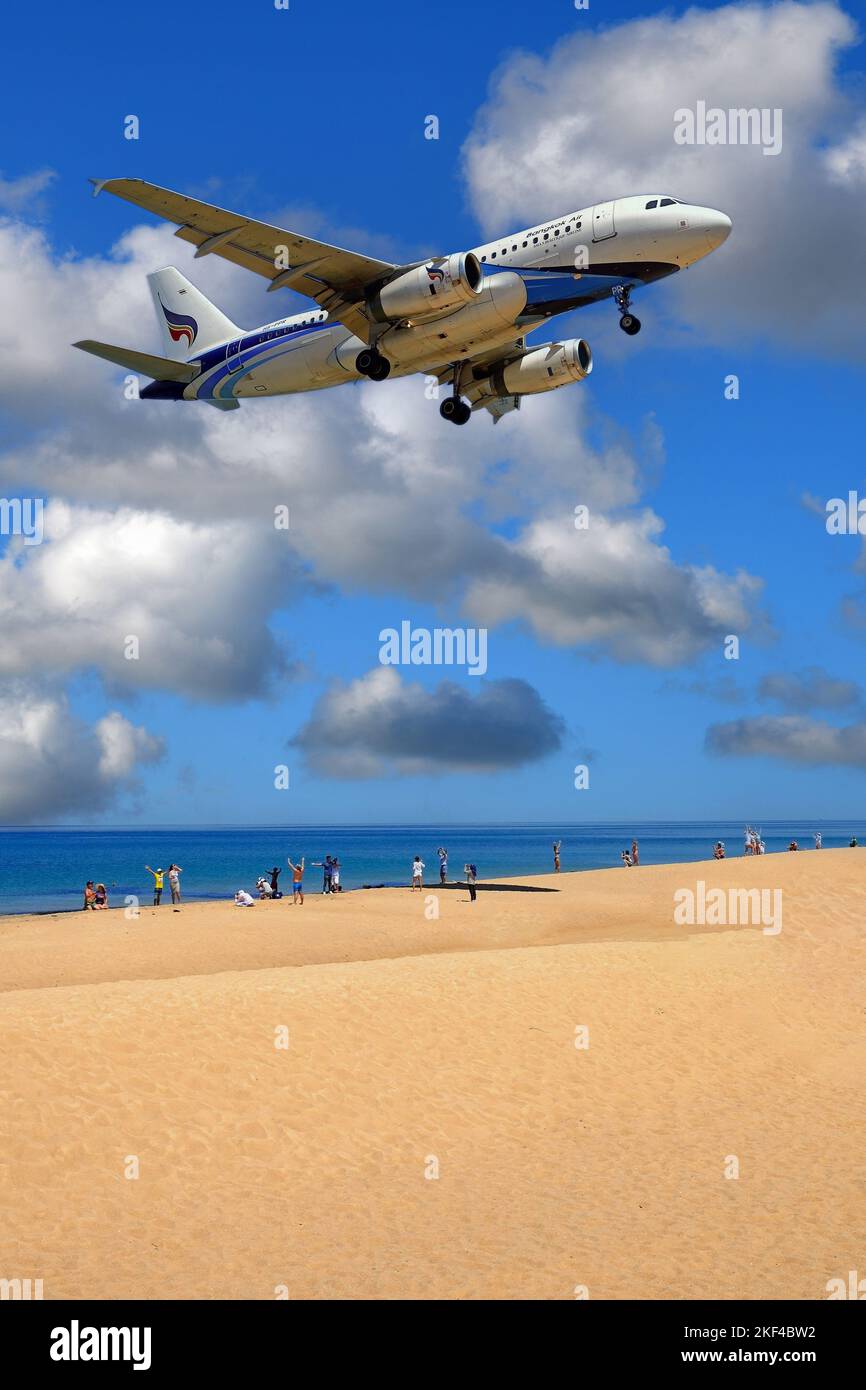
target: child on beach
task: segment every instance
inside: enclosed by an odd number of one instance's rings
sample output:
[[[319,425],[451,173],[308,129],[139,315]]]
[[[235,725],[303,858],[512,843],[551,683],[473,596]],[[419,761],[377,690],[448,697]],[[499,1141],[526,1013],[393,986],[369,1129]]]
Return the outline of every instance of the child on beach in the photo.
[[[292,871],[293,878],[292,887],[292,896],[293,906],[297,903],[304,904],[303,878],[305,859],[306,858],[302,857],[299,865],[294,865],[289,857],[287,860],[288,865]]]
[[[153,905],[158,906],[161,902],[161,896],[164,885],[164,871],[161,867],[155,871],[148,865],[145,865],[146,870],[152,874],[154,879],[154,898]]]
[[[425,865],[423,861],[416,854],[412,866],[412,891],[416,890],[421,891],[423,887],[423,872]]]
[[[93,905],[95,910],[106,910],[108,907],[108,897],[106,888],[104,884],[98,883],[95,888],[95,900]]]

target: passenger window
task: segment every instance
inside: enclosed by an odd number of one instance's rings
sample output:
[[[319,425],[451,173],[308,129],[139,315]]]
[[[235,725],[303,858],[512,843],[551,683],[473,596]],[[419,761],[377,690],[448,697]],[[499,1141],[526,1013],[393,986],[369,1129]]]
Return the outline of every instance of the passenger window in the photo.
[[[491,253],[491,259],[495,259],[497,256],[497,251],[496,253],[495,251]]]
[[[501,253],[503,256],[507,254],[507,247],[503,248],[502,249]]]
[[[534,238],[533,236],[533,244],[537,244],[539,239],[536,235]]]
[[[550,234],[546,233],[542,236],[545,241],[549,239],[549,235]]]
[[[571,230],[571,226],[570,225],[566,226],[565,231],[566,234],[570,232]]]
[[[675,204],[676,200],[669,198],[663,198],[660,202],[660,207],[670,206]]]
[[[517,244],[512,245],[512,252],[516,252],[518,248],[517,249]]]
[[[650,201],[646,203],[646,210],[655,209],[658,205],[658,200],[656,199]]]
[[[481,261],[486,263],[487,259],[487,258],[486,254],[481,256]]]
[[[522,247],[525,248],[528,246],[528,242],[529,241],[525,240],[522,243]]]

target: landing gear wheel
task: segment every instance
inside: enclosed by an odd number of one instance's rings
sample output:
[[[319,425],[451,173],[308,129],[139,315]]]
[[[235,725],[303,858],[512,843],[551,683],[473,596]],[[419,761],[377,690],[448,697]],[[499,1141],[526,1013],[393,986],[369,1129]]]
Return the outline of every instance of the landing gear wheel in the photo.
[[[442,418],[458,425],[464,425],[469,421],[472,412],[470,406],[457,397],[449,396],[440,403],[440,414]]]
[[[620,325],[621,329],[631,337],[640,331],[641,323],[639,319],[630,313],[626,313],[621,316]]]
[[[391,363],[374,348],[364,348],[357,356],[355,365],[358,372],[374,381],[381,381],[387,378],[391,370]]]

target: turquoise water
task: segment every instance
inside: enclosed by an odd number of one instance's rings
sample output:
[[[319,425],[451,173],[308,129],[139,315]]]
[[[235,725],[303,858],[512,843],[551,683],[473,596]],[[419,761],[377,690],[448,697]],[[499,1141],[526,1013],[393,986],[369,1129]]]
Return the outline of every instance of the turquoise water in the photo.
[[[113,905],[121,905],[127,893],[148,899],[153,884],[143,865],[166,868],[173,859],[183,868],[183,896],[189,900],[232,896],[240,886],[254,892],[255,879],[274,865],[283,867],[282,885],[288,880],[287,854],[296,862],[306,855],[306,888],[312,892],[321,888],[321,870],[309,866],[327,853],[339,856],[345,890],[372,884],[408,883],[411,861],[417,853],[425,861],[427,882],[438,879],[437,846],[449,849],[449,877],[459,877],[467,859],[476,864],[480,879],[552,872],[552,840],[562,839],[562,871],[619,866],[621,850],[638,838],[642,864],[710,859],[715,839],[724,839],[729,856],[742,854],[743,824],[717,821],[687,823],[476,826],[367,826],[232,828],[125,829],[9,828],[0,830],[0,913],[41,912],[80,908],[86,879],[105,882]],[[786,849],[792,838],[804,849],[812,849],[814,832],[821,829],[825,848],[847,845],[852,835],[866,845],[866,822],[804,822],[765,822],[761,828],[768,852]]]

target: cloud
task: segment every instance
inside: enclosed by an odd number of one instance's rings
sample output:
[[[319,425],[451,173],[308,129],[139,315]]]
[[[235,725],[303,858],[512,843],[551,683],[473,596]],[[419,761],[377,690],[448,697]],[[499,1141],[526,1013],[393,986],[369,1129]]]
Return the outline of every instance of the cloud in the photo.
[[[338,684],[319,699],[310,718],[291,743],[301,750],[308,765],[318,775],[357,779],[393,774],[402,776],[446,772],[491,772],[522,766],[556,751],[561,745],[565,726],[532,686],[519,678],[483,682],[474,696],[452,681],[443,681],[432,691],[404,680],[393,668],[381,667],[348,684]]]
[[[832,726],[825,722],[798,715],[752,717],[713,725],[706,731],[706,746],[708,751],[724,756],[769,757],[804,766],[844,766],[866,770],[866,722],[859,722],[843,727]]]
[[[6,180],[0,172],[0,212],[11,214],[19,214],[26,210],[33,211],[39,204],[41,194],[45,191],[56,176],[53,170],[43,169],[16,179]]]
[[[591,515],[588,529],[576,532],[571,516],[534,521],[513,544],[502,543],[507,559],[497,574],[476,580],[469,588],[466,605],[473,620],[492,626],[517,618],[526,622],[540,639],[564,646],[587,645],[603,647],[617,659],[666,666],[684,662],[729,633],[740,633],[761,623],[754,604],[761,582],[742,572],[726,577],[711,567],[678,566],[657,539],[664,523],[650,510],[618,521]]]
[[[801,341],[807,323],[810,352],[863,354],[862,315],[850,287],[866,273],[863,97],[848,94],[834,72],[839,55],[857,40],[854,22],[836,5],[786,3],[736,4],[638,19],[574,34],[556,45],[545,59],[520,51],[502,66],[465,146],[464,161],[473,206],[489,234],[630,193],[661,191],[728,212],[735,228],[726,248],[686,275],[677,276],[658,293],[672,296],[682,320],[706,337],[727,342],[763,334],[786,346]],[[699,99],[709,107],[782,109],[784,146],[778,156],[766,157],[758,145],[684,146],[673,143],[674,112],[682,107],[694,110]],[[832,228],[833,256],[820,252],[827,228]],[[821,275],[803,275],[803,265],[821,261]]]
[[[95,668],[109,682],[128,689],[169,689],[208,701],[239,699],[268,693],[271,681],[290,669],[267,626],[268,614],[287,600],[295,567],[283,534],[265,526],[240,528],[227,523],[201,525],[166,515],[123,508],[109,513],[52,501],[45,510],[45,541],[34,547],[15,540],[0,558],[0,676],[46,673],[57,675]]]
[[[26,682],[13,682],[0,686],[0,821],[17,824],[56,819],[75,813],[87,815],[105,810],[124,792],[136,791],[135,768],[158,761],[165,753],[162,740],[130,722],[117,711],[111,711],[90,726],[71,712],[66,696],[38,689]]]
[[[797,673],[770,673],[761,680],[758,690],[759,698],[776,701],[792,711],[803,712],[815,709],[846,709],[858,704],[862,698],[862,691],[856,682],[833,677],[821,667],[815,666]]]

